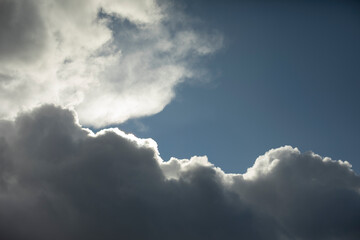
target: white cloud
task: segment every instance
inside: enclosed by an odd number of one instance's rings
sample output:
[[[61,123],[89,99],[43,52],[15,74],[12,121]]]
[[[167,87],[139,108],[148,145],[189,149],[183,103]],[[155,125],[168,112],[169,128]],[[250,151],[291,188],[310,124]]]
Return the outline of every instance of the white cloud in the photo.
[[[227,174],[209,162],[207,158],[196,156],[190,159],[175,159],[164,161],[160,158],[156,142],[150,139],[141,139],[123,132],[116,128],[103,130],[95,134],[77,124],[73,116],[73,112],[48,105],[23,114],[14,121],[0,121],[0,239],[70,239],[228,239],[359,239],[360,205],[360,177],[353,172],[349,163],[322,157],[311,152],[302,153],[297,149],[289,146],[273,149],[258,158],[253,166],[244,174]]]
[[[150,115],[160,112],[174,97],[174,87],[188,78],[196,78],[197,72],[193,65],[195,58],[215,52],[221,45],[221,35],[211,34],[197,32],[182,17],[171,15],[172,5],[148,0],[131,1],[127,0],[92,0],[88,1],[30,0],[1,0],[0,51],[0,118],[13,119],[20,110],[27,110],[45,103],[52,103],[76,109],[78,113],[81,123],[97,127],[123,122],[127,119]]]

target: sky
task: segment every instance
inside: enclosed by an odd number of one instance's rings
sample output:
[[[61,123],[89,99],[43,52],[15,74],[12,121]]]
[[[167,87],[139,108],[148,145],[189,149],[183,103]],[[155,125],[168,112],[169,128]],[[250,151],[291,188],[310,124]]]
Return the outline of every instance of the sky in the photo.
[[[360,97],[357,93],[359,72],[360,6],[356,1],[255,1],[85,0],[0,0],[0,239],[18,240],[107,239],[308,239],[360,239],[360,161],[357,151],[360,144]]]
[[[126,123],[120,126],[125,130],[141,136],[154,138],[159,144],[163,157],[167,159],[174,155],[186,158],[196,155],[207,155],[215,164],[228,172],[245,172],[257,156],[271,148],[289,145],[298,147],[303,151],[313,151],[321,155],[349,161],[358,173],[360,169],[360,161],[358,157],[358,149],[360,145],[360,95],[358,95],[360,70],[359,66],[360,58],[360,27],[359,4],[351,1],[274,1],[270,2],[254,1],[241,1],[224,3],[217,1],[181,1],[187,13],[202,20],[207,28],[217,29],[225,37],[223,48],[202,62],[207,68],[209,78],[207,83],[184,84],[176,88],[177,96],[160,114]]]

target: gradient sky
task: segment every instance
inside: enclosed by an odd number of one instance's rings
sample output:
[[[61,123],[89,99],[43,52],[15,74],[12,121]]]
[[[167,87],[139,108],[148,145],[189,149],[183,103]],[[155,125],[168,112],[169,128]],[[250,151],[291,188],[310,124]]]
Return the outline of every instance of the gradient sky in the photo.
[[[207,155],[211,161],[228,172],[244,172],[256,157],[271,148],[287,145],[299,147],[303,151],[313,151],[321,155],[349,161],[358,173],[360,169],[360,160],[357,155],[360,144],[360,96],[359,92],[360,62],[360,5],[355,1],[271,1],[229,1],[225,3],[216,1],[181,1],[181,5],[188,15],[199,18],[207,28],[220,31],[224,37],[224,47],[217,53],[205,59],[202,63],[206,68],[211,82],[190,84],[183,84],[177,87],[177,98],[159,114],[153,116],[130,121],[120,126],[124,130],[142,137],[151,137],[157,141],[163,158],[168,159],[172,156],[187,158],[194,155]]]

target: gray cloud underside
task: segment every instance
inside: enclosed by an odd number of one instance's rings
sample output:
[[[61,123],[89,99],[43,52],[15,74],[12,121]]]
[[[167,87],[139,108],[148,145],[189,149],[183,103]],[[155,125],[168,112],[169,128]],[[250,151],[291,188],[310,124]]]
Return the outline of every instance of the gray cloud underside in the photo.
[[[140,139],[115,129],[109,129],[95,135],[77,124],[72,112],[48,105],[22,115],[14,121],[0,121],[0,239],[14,240],[39,239],[242,239],[360,239],[360,178],[352,171],[349,163],[321,157],[313,153],[301,153],[295,148],[288,146],[271,150],[257,159],[253,167],[244,174],[226,174],[207,161],[206,157],[194,157],[189,160],[172,159],[166,162],[162,161],[157,151],[155,142],[150,139]]]

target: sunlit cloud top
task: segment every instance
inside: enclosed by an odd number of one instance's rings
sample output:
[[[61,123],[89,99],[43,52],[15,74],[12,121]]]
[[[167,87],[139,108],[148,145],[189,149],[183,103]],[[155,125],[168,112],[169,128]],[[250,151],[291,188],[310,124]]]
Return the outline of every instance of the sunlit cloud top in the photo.
[[[45,103],[51,103],[75,109],[82,124],[99,127],[123,122],[131,118],[146,116],[160,112],[174,97],[174,87],[185,80],[198,78],[199,74],[194,64],[199,57],[210,54],[221,47],[222,39],[221,34],[195,31],[184,14],[178,12],[174,15],[171,4],[145,0],[135,1],[92,0],[88,1],[34,1],[18,0],[14,1],[1,1],[0,46],[0,118],[13,119],[19,111],[27,110]]]

